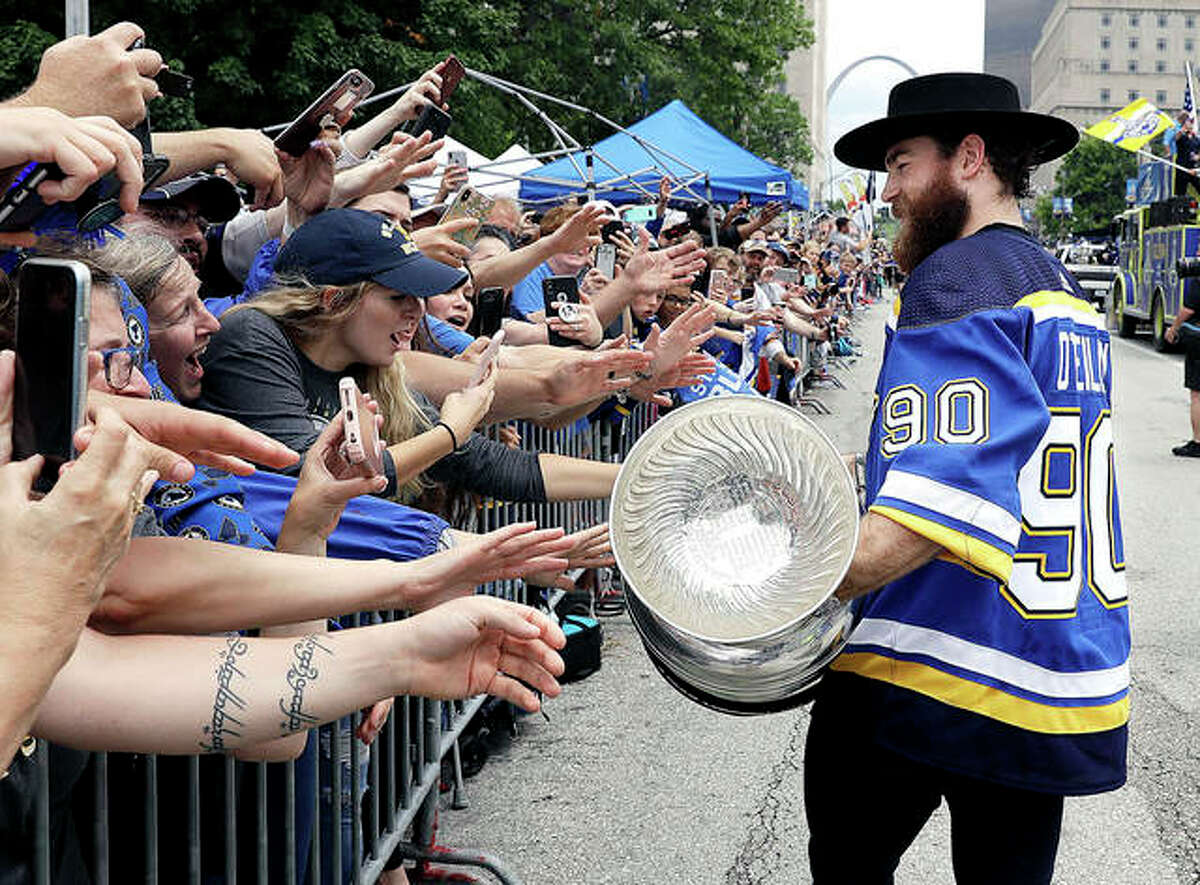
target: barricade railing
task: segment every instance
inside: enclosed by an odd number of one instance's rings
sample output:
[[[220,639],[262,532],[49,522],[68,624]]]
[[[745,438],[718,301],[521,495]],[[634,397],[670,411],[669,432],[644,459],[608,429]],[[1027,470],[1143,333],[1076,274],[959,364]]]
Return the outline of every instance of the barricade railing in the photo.
[[[234,885],[238,882],[328,885],[374,883],[392,859],[478,867],[509,884],[520,881],[500,860],[480,852],[434,849],[434,828],[444,759],[452,761],[452,807],[466,807],[457,740],[485,699],[445,702],[417,697],[399,697],[378,738],[367,748],[356,738],[361,712],[311,731],[305,753],[296,761],[276,763],[236,761],[232,756],[159,757],[150,755],[92,753],[73,791],[82,854],[97,885],[121,885],[129,881]],[[531,424],[521,425],[524,449],[618,462],[658,415],[654,406],[630,403],[630,414],[619,424],[600,422],[551,431]],[[475,530],[485,532],[516,521],[536,520],[542,526],[562,526],[569,532],[606,520],[608,500],[512,504],[487,500],[476,508]],[[39,784],[35,804],[34,872],[37,885],[51,885],[51,766],[48,744],[37,740],[32,752]],[[338,620],[346,628],[404,617],[403,612],[359,613]],[[522,598],[522,582],[511,580],[489,584],[483,591],[508,599]]]

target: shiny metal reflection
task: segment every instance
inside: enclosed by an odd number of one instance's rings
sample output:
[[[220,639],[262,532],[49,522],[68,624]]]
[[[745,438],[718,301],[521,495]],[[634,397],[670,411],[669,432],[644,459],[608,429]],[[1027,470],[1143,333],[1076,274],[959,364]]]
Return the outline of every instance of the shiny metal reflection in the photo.
[[[857,500],[852,480],[834,446],[815,425],[790,407],[757,397],[730,396],[703,400],[674,411],[644,434],[627,456],[614,488],[610,520],[614,553],[630,590],[630,615],[655,663],[684,694],[728,712],[754,712],[783,705],[810,686],[845,640],[850,625],[849,607],[830,598],[849,565],[858,536]]]

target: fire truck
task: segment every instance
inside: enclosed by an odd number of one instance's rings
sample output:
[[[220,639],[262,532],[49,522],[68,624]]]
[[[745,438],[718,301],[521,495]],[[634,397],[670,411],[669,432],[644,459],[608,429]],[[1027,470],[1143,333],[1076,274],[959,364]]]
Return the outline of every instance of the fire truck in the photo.
[[[1118,266],[1112,282],[1108,300],[1110,323],[1122,337],[1133,337],[1144,324],[1148,324],[1156,350],[1170,349],[1164,334],[1182,303],[1184,278],[1177,271],[1177,260],[1200,256],[1200,227],[1197,223],[1197,202],[1193,197],[1172,195],[1172,169],[1160,163],[1145,162],[1140,166],[1134,205],[1113,220],[1118,248]]]

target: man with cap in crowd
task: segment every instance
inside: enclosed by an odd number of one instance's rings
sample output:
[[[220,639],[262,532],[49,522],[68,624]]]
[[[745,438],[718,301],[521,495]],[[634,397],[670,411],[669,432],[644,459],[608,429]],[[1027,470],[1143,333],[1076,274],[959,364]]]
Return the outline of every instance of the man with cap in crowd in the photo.
[[[944,798],[950,808],[952,862],[959,883],[1050,883],[1057,853],[1064,797],[1117,789],[1125,782],[1129,684],[1129,626],[1111,424],[1109,334],[1077,283],[1023,228],[1017,200],[1027,192],[1031,167],[1066,154],[1079,138],[1073,125],[1057,118],[1022,111],[1014,84],[986,74],[936,74],[907,80],[891,90],[887,116],[853,130],[837,142],[834,155],[849,166],[888,172],[883,197],[900,221],[894,255],[909,279],[887,337],[866,455],[854,460],[868,504],[852,563],[837,595],[855,602],[855,627],[818,689],[806,746],[805,797],[814,883],[891,883],[900,858]]]
[[[138,213],[125,219],[121,226],[132,232],[151,230],[169,238],[202,281],[202,296],[209,297],[240,292],[245,275],[256,252],[267,239],[265,227],[260,238],[243,225],[230,228],[227,224],[241,212],[241,199],[236,187],[226,178],[205,173],[196,173],[148,189],[141,194]]]

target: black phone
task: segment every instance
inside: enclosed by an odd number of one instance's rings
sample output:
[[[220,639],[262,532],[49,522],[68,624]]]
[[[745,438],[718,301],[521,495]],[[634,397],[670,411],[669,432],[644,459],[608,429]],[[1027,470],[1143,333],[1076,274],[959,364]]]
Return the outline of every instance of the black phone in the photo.
[[[461,62],[452,54],[445,59],[441,74],[442,82],[440,94],[440,103],[446,104],[466,73],[465,69]]]
[[[604,243],[612,243],[614,234],[625,231],[625,226],[623,222],[619,220],[615,220],[605,223],[601,228],[601,238]]]
[[[12,444],[14,461],[40,453],[44,458],[43,468],[33,488],[47,493],[57,480],[61,466],[75,455],[73,436],[85,417],[87,386],[87,365],[91,278],[89,269],[77,261],[38,258],[25,261],[19,270],[17,284],[14,391]]]
[[[431,104],[427,104],[417,119],[409,124],[409,134],[417,138],[426,131],[431,132],[431,140],[436,140],[444,137],[447,133],[453,119],[450,114]]]
[[[468,329],[469,333],[476,337],[492,337],[501,328],[503,320],[508,312],[508,297],[503,287],[487,287],[480,290],[476,297],[475,311]]]
[[[544,306],[547,320],[555,316],[568,321],[574,318],[575,306],[580,302],[577,277],[569,275],[546,277],[542,282]],[[548,328],[548,344],[555,346],[571,346],[579,343]]]
[[[277,148],[294,157],[300,157],[305,153],[313,140],[320,134],[322,122],[327,116],[332,116],[340,126],[346,122],[357,104],[370,95],[374,88],[373,82],[356,68],[345,73],[314,102],[299,115],[273,142]]]

